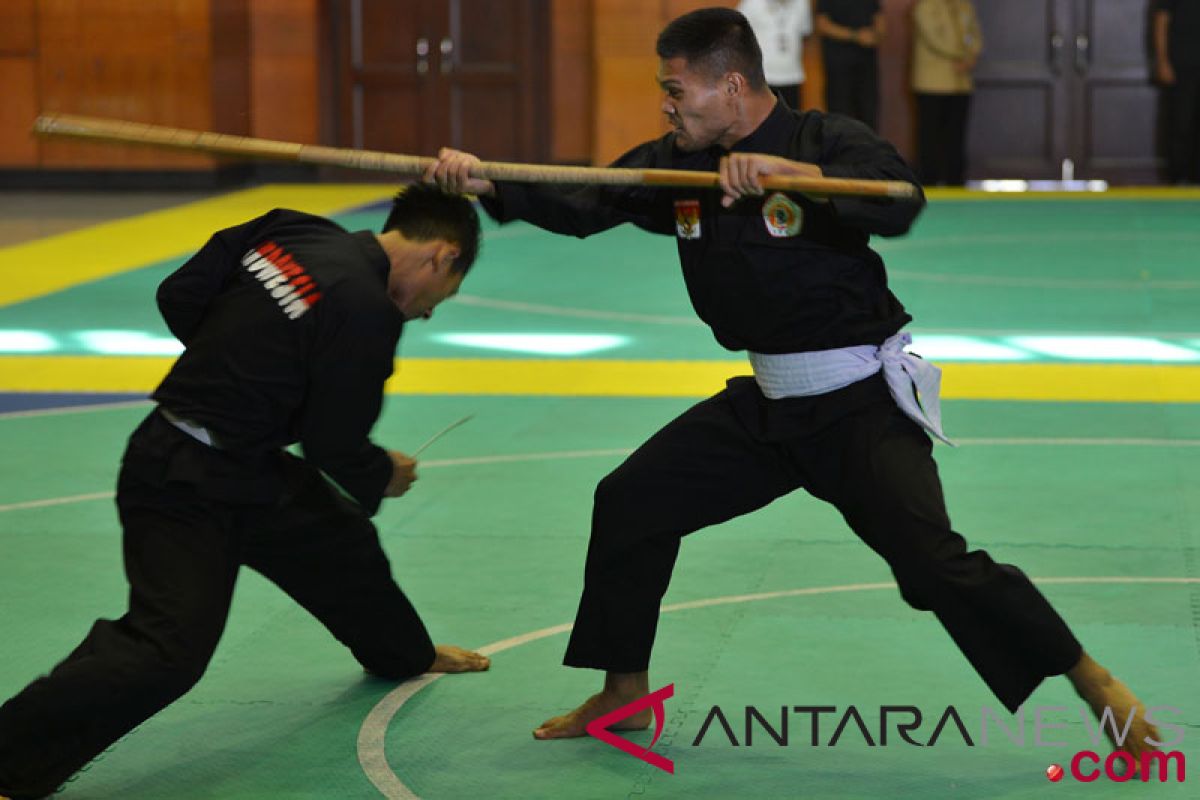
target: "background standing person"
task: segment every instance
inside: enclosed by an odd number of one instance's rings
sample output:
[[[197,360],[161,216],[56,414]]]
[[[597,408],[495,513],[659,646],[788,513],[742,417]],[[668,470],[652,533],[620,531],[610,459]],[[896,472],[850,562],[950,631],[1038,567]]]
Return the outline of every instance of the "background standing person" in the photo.
[[[726,350],[747,352],[755,377],[732,378],[724,390],[692,407],[653,434],[596,488],[583,589],[564,664],[605,671],[603,687],[571,711],[547,720],[533,732],[541,740],[584,736],[589,722],[645,696],[660,607],[685,536],[749,513],[799,488],[834,506],[861,540],[888,562],[904,602],[934,614],[993,693],[1014,713],[1046,677],[1065,674],[1098,716],[1106,707],[1131,726],[1120,747],[1136,755],[1152,749],[1157,732],[1131,691],[1089,656],[1061,617],[1023,571],[974,549],[951,527],[931,443],[941,432],[937,368],[904,351],[911,317],[889,288],[885,264],[869,244],[871,235],[896,236],[907,232],[924,204],[855,197],[812,198],[762,188],[766,174],[913,181],[915,176],[890,144],[846,116],[787,109],[766,86],[757,42],[743,15],[729,8],[707,8],[676,18],[658,35],[658,78],[671,133],[630,149],[613,167],[717,171],[724,196],[689,188],[591,186],[575,190],[472,178],[478,157],[446,148],[424,176],[452,190],[476,192],[488,213],[502,222],[520,218],[550,231],[584,237],[627,223],[674,239],[693,308]],[[625,718],[615,729],[645,728],[652,718],[648,710]]]
[[[919,175],[925,185],[961,185],[965,182],[966,162],[966,131],[973,85],[972,72],[982,49],[982,36],[972,0],[918,0],[913,11],[914,29],[912,83],[917,102]]]
[[[479,220],[469,200],[419,185],[397,195],[382,233],[348,232],[327,219],[282,208],[218,234],[160,286],[157,301],[169,328],[186,348],[152,396],[157,405],[130,438],[118,480],[117,495],[130,596],[128,612],[118,620],[98,620],[82,643],[63,661],[0,708],[0,795],[18,800],[45,796],[120,737],[188,691],[203,675],[225,626],[238,572],[243,563],[264,575],[311,613],[373,674],[397,681],[423,673],[486,670],[489,659],[459,647],[432,644],[421,618],[396,583],[370,518],[385,497],[402,496],[416,479],[415,460],[370,442],[404,322],[429,317],[437,305],[456,291],[478,252]],[[294,457],[282,448],[298,441],[305,458]]]
[[[816,0],[816,28],[822,39],[822,50],[826,84],[826,107],[829,112],[843,114],[864,122],[873,130],[878,130],[879,82],[878,48],[885,34],[885,24],[879,0]]]
[[[1196,0],[1155,0],[1153,10],[1156,77],[1165,88],[1167,134],[1166,139],[1168,178],[1173,183],[1200,183],[1200,3]]]
[[[747,19],[755,33],[763,52],[763,70],[768,85],[781,96],[791,108],[802,109],[802,89],[805,79],[803,64],[803,51],[806,39],[812,32],[811,0],[742,0],[737,8]]]

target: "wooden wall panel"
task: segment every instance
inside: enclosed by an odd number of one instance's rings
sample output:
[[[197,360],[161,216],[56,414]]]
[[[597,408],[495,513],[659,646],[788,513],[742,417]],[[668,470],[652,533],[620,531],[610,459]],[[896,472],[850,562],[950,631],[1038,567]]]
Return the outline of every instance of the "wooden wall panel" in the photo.
[[[911,90],[912,10],[916,0],[882,0],[887,33],[880,49],[880,133],[897,147],[901,154],[910,159],[915,158],[915,106]]]
[[[208,130],[247,136],[251,131],[250,86],[250,0],[210,0],[210,62],[211,110]]]
[[[642,0],[596,0],[594,7],[593,38],[595,81],[595,101],[592,152],[593,163],[606,164],[639,142],[661,135],[667,129],[659,107],[661,93],[654,79],[658,61],[654,53],[655,39],[663,24],[664,10],[662,3]]]
[[[35,0],[3,0],[0,4],[0,56],[22,55],[32,55],[36,48]]]
[[[149,3],[138,0],[38,0],[39,90],[42,110],[78,113],[207,130],[212,123],[211,36],[210,4],[205,0],[177,0],[171,3]],[[176,154],[141,148],[46,141],[41,144],[41,165],[58,168],[195,168],[213,164],[207,157]]]
[[[3,93],[3,100],[0,104],[0,168],[28,168],[36,166],[38,154],[37,142],[30,134],[30,129],[37,112],[36,10],[33,0],[1,0],[0,5],[0,87]]]
[[[253,0],[250,11],[250,28],[251,32],[250,61],[251,132],[254,136],[316,144],[318,140],[318,0]]]
[[[665,119],[658,107],[661,101],[661,93],[653,80],[658,63],[654,57],[611,57],[599,58],[596,67],[597,90],[593,149],[593,163],[606,165],[637,144],[660,136],[668,130]]]
[[[550,119],[550,159],[556,162],[585,162],[590,159],[592,150],[593,104],[593,53],[592,28],[593,0],[552,0],[551,17]]]
[[[595,16],[593,27],[595,39],[595,51],[598,58],[613,56],[620,57],[640,57],[653,56],[655,40],[665,15],[662,3],[657,0],[595,0],[594,6]]]
[[[4,98],[0,105],[0,167],[13,168],[31,168],[37,166],[38,152],[38,143],[30,134],[32,123],[37,114],[36,65],[33,56],[0,56],[0,87],[3,87]]]

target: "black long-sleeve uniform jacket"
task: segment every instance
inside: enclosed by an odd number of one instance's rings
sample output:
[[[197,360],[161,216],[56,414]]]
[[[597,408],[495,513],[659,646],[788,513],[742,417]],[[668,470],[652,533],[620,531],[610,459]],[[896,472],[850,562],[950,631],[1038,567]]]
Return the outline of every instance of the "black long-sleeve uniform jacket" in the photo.
[[[889,289],[882,259],[868,247],[869,235],[895,236],[906,232],[925,203],[841,197],[822,204],[799,195],[775,194],[744,198],[729,209],[721,208],[719,191],[638,187],[588,187],[572,191],[518,183],[497,183],[495,196],[481,199],[486,211],[501,222],[521,218],[550,231],[584,237],[628,221],[650,232],[676,236],[680,261],[692,304],[724,348],[769,353],[802,352],[882,342],[912,320]],[[780,100],[764,122],[731,150],[770,154],[819,165],[827,177],[917,181],[893,147],[860,123],[842,116],[791,110]],[[717,146],[691,154],[674,149],[673,133],[634,148],[612,164],[617,167],[716,170],[725,151]]]
[[[152,397],[166,409],[213,432],[222,452],[240,454],[268,453],[299,441],[307,461],[322,470],[372,514],[377,510],[393,470],[388,454],[368,438],[381,410],[384,383],[390,375],[403,323],[402,314],[386,294],[389,260],[371,232],[350,233],[325,218],[278,208],[261,217],[214,234],[200,251],[161,284],[156,298],[167,325],[186,348]],[[246,491],[246,496],[269,501],[272,475],[245,476],[264,485],[264,492]]]

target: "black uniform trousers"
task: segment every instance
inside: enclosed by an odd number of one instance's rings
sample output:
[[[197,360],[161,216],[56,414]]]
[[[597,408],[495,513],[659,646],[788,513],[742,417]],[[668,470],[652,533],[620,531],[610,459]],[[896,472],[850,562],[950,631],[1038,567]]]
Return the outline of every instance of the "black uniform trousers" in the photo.
[[[1166,88],[1166,112],[1167,128],[1166,147],[1168,178],[1175,183],[1200,184],[1200,70],[1194,69],[1187,72],[1178,69],[1176,83]]]
[[[188,691],[203,674],[225,626],[238,569],[243,563],[269,578],[325,625],[369,672],[398,680],[422,673],[434,662],[434,649],[419,616],[393,579],[376,531],[364,512],[333,489],[314,467],[284,452],[273,452],[257,463],[244,462],[207,447],[171,426],[154,411],[131,437],[119,477],[117,503],[124,530],[123,553],[130,591],[128,612],[118,620],[98,620],[82,643],[59,665],[0,707],[0,795],[37,798],[50,792],[124,734]],[[232,503],[221,498],[263,482],[279,484],[275,502],[267,504]]]
[[[993,561],[985,551],[968,551],[966,541],[950,528],[929,436],[896,407],[880,374],[817,398],[766,400],[752,378],[733,379],[725,391],[697,405],[654,435],[597,486],[583,593],[565,659],[566,665],[635,673],[648,668],[659,612],[683,535],[755,510],[800,487],[835,506],[860,538],[889,563],[904,600],[914,608],[933,612],[983,679],[1008,709],[1015,711],[1045,677],[1067,672],[1083,652],[1065,623],[1020,569]]]
[[[878,131],[879,90],[878,59],[874,49],[849,46],[833,47],[825,45],[824,52],[826,107],[828,112],[841,114],[862,121],[874,131]]]
[[[944,185],[960,186],[965,183],[966,161],[965,157],[967,124],[971,97],[970,93],[916,93],[916,101],[918,116],[918,158],[920,179],[925,186]]]

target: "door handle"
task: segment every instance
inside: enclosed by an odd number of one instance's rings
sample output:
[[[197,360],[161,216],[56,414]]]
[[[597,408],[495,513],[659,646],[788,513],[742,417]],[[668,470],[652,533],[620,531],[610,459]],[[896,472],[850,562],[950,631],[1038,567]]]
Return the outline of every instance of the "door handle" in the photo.
[[[428,38],[422,37],[417,39],[415,49],[417,58],[416,71],[419,75],[424,75],[428,73],[429,69],[428,57],[430,52],[430,44]]]
[[[439,48],[441,55],[441,61],[440,70],[442,74],[448,74],[453,68],[453,58],[454,44],[452,38],[446,37],[440,41]]]
[[[1050,36],[1049,45],[1049,64],[1052,75],[1061,75],[1061,60],[1064,43],[1064,36],[1055,30]]]
[[[1090,39],[1085,33],[1079,33],[1075,38],[1075,67],[1077,72],[1081,75],[1085,74],[1088,70],[1090,63]]]

